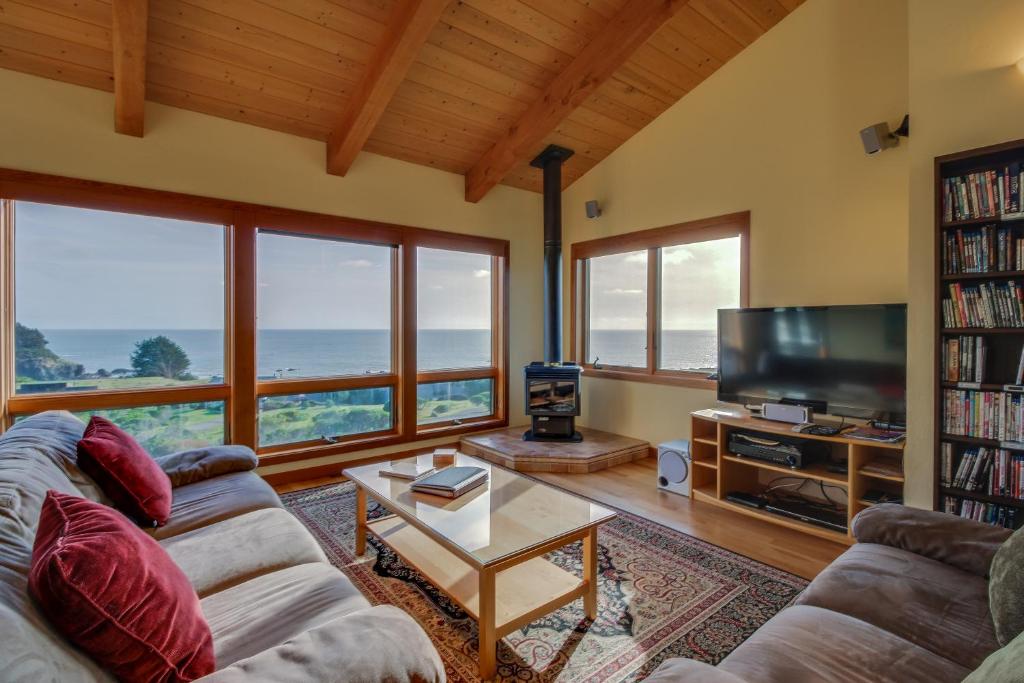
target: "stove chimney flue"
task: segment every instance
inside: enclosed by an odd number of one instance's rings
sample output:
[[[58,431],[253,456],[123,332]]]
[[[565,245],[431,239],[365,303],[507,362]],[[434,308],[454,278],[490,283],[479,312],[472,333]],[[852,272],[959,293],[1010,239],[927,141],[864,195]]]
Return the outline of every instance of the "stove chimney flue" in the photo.
[[[544,362],[554,363],[562,362],[562,231],[561,176],[562,164],[574,154],[573,150],[555,145],[550,145],[531,162],[531,166],[543,169],[544,254],[544,281],[543,286],[544,308]]]

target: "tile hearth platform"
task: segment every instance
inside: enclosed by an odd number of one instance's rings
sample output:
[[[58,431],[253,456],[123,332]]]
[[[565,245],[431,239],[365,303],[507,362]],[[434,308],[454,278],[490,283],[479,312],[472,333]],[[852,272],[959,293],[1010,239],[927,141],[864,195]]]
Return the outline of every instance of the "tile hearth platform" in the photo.
[[[522,437],[528,426],[517,426],[502,430],[464,436],[460,442],[460,451],[521,472],[588,473],[647,457],[650,453],[650,444],[646,441],[583,427],[577,429],[584,436],[581,443],[532,441],[523,441]]]

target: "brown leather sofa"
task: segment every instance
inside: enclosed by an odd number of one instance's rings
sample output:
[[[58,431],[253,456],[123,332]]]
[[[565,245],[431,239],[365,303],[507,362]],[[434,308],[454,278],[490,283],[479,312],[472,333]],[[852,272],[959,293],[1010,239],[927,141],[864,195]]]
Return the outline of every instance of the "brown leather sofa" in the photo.
[[[229,446],[184,452],[157,459],[175,487],[169,524],[151,532],[193,583],[213,635],[217,670],[203,682],[276,682],[299,681],[348,682],[445,681],[444,669],[437,652],[417,622],[394,606],[371,606],[352,583],[328,561],[314,538],[281,504],[273,489],[254,473],[255,456],[245,447]],[[0,437],[0,681],[111,681],[111,677],[53,630],[27,594],[27,576],[40,508],[48,488],[106,503],[103,493],[76,465],[76,446],[85,424],[68,413],[48,412],[22,420]]]
[[[666,660],[646,681],[650,683],[686,682],[715,683],[881,683],[937,683],[961,681],[998,647],[988,604],[988,570],[997,548],[1010,536],[1010,531],[947,514],[888,504],[871,507],[854,518],[853,533],[858,542],[826,568],[790,606],[776,615],[715,667],[689,659]]]

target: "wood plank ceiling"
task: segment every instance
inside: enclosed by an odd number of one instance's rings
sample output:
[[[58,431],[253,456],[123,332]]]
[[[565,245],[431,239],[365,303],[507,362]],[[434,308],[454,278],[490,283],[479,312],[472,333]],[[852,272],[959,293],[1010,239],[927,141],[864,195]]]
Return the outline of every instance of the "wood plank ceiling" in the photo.
[[[540,192],[541,172],[528,164],[550,142],[576,150],[563,171],[566,187],[804,2],[798,0],[453,0],[448,3],[424,0],[148,0],[148,16],[137,15],[146,0],[0,0],[0,67],[113,92],[116,72],[144,80],[144,96],[148,100],[322,141],[333,135],[335,150],[348,146],[461,174],[483,175],[482,165],[503,184]],[[118,83],[118,131],[142,134],[142,118],[123,118],[136,107],[141,83]],[[622,38],[637,44],[620,57],[586,47],[618,30],[644,32]],[[145,76],[137,67],[138,27],[144,31]],[[467,181],[467,198],[476,201],[492,184],[477,184],[472,195]],[[491,169],[495,147],[503,145],[505,163]],[[642,24],[629,18],[650,8],[651,19]],[[355,140],[341,138],[347,128],[356,129]]]

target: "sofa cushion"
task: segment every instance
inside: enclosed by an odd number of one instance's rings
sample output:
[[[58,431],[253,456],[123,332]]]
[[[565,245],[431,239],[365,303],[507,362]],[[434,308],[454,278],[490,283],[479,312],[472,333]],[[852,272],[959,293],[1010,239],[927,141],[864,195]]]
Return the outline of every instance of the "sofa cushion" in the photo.
[[[51,490],[44,502],[34,547],[28,590],[60,632],[120,679],[135,681],[191,681],[214,671],[213,639],[199,606],[199,600],[184,574],[178,569],[165,551],[121,514],[105,505]]]
[[[790,683],[929,683],[959,682],[967,675],[968,669],[888,632],[849,616],[817,607],[799,605],[785,609],[771,619],[722,662],[720,668],[746,681],[776,681]]]
[[[77,444],[78,466],[97,482],[119,510],[142,526],[153,527],[166,523],[170,512],[171,500],[170,480],[149,454],[126,432],[110,421],[100,416],[93,415],[81,439]]]
[[[996,552],[990,567],[990,579],[988,593],[988,599],[997,638],[1000,644],[1007,645],[1024,631],[1024,573],[1021,569],[1024,565],[1024,530],[1019,529],[1012,534]]]
[[[981,577],[901,549],[869,543],[858,543],[845,552],[823,571],[797,599],[797,604],[821,607],[851,616],[885,630],[970,669],[977,667],[986,656],[998,647],[987,605],[987,582]]]
[[[1022,633],[1005,646],[989,655],[978,669],[974,670],[962,683],[1019,683],[1024,677],[1024,633]]]
[[[253,472],[239,472],[220,476],[172,489],[173,497],[170,516],[166,525],[149,531],[156,539],[164,539],[255,510],[281,507],[280,501],[272,487]]]
[[[376,683],[445,683],[445,669],[438,653],[427,635],[410,616],[398,608],[390,605],[381,605],[360,610],[303,632],[283,643],[226,667],[203,679],[203,683]]]
[[[329,621],[369,606],[368,601],[342,573],[328,564],[317,562],[297,566],[264,575],[203,598],[200,603],[213,635],[218,669],[276,646]]]
[[[327,558],[315,540],[295,517],[285,510],[277,508],[268,508],[247,513],[159,541],[166,551],[187,576],[201,598],[262,575],[289,567],[312,562],[327,562]]]
[[[155,458],[156,462],[169,478],[172,487],[179,487],[229,473],[253,470],[258,466],[258,458],[251,448],[240,445],[220,445],[182,451]]]

